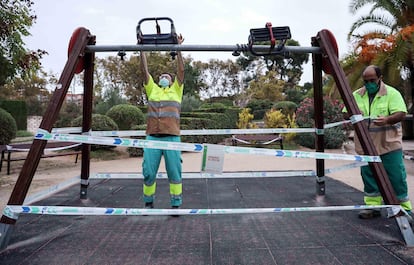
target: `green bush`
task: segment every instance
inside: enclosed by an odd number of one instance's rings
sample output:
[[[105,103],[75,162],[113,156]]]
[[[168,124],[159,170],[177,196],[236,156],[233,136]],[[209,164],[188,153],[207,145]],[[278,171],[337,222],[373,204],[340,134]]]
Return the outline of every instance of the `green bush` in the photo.
[[[109,117],[116,122],[120,130],[130,130],[134,125],[138,125],[142,124],[145,120],[145,117],[142,111],[138,107],[128,104],[120,104],[110,108],[106,114]]]
[[[296,112],[296,122],[299,128],[315,128],[314,113],[314,107],[313,98],[305,98],[300,104]],[[332,100],[326,96],[324,99],[323,114],[324,112],[324,124],[332,123],[343,120],[342,112],[343,104],[341,104],[336,100]],[[346,135],[343,129],[343,126],[339,126],[330,128],[324,130],[324,147],[328,149],[333,149],[340,148],[346,139]],[[315,133],[301,133],[297,135],[296,140],[297,143],[303,146],[314,149],[315,147]]]
[[[0,125],[1,123],[0,130],[0,145],[1,145],[9,144],[13,138],[14,139],[16,137],[17,127],[15,119],[14,119],[10,113],[5,110],[4,109],[0,108]]]
[[[99,114],[92,114],[92,120],[91,129],[94,131],[113,131],[118,130],[118,127],[116,123],[109,117],[105,115]],[[73,120],[71,124],[72,127],[81,127],[82,125],[82,116],[80,116]],[[114,148],[114,146],[113,146],[91,145],[91,149],[93,150]]]
[[[297,104],[291,101],[280,101],[276,103],[275,103],[272,108],[277,110],[281,110],[284,115],[290,115],[294,114],[298,106]]]
[[[16,123],[17,129],[20,130],[26,130],[27,128],[27,106],[25,101],[9,100],[3,100],[5,101],[0,101],[0,108],[4,109],[5,110],[12,115]]]
[[[73,120],[81,115],[82,115],[82,108],[77,104],[73,102],[65,102],[60,110],[58,118],[54,125],[54,127],[59,128],[66,127],[70,127]]]
[[[200,100],[193,95],[184,95],[182,100],[181,107],[181,111],[184,112],[190,112],[200,107],[202,103],[201,100]]]
[[[246,108],[250,108],[251,110],[251,112],[254,116],[254,120],[261,120],[263,119],[266,112],[267,111],[271,109],[273,105],[273,102],[267,99],[265,100],[252,99],[246,106]]]

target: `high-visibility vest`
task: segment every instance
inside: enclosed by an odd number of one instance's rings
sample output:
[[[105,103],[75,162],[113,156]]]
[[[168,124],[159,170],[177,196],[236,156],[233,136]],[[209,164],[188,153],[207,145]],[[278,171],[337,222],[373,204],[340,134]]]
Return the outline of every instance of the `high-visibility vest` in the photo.
[[[383,83],[381,83],[380,89],[370,105],[369,102],[369,97],[365,87],[363,87],[353,92],[354,97],[358,106],[364,117],[370,117],[370,119],[366,119],[369,133],[377,150],[380,155],[402,148],[402,127],[401,122],[392,125],[380,126],[375,125],[372,120],[380,116],[388,116],[396,112],[408,112],[404,100],[399,91],[392,87]],[[355,148],[357,153],[364,154],[358,137],[355,137]]]
[[[180,135],[180,118],[181,104],[183,93],[183,85],[180,86],[176,78],[170,87],[164,88],[159,87],[154,81],[152,77],[150,76],[148,83],[144,85],[148,100],[147,123],[146,134],[159,134]]]

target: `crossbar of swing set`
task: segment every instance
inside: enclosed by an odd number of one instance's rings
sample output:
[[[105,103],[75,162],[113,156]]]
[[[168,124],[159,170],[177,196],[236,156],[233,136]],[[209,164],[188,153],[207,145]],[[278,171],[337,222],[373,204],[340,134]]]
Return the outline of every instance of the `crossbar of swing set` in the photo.
[[[218,51],[241,52],[248,52],[249,48],[247,44],[239,45],[188,45],[166,44],[145,44],[143,45],[87,45],[85,51],[86,52],[117,52],[122,51],[126,52],[141,51],[206,51]],[[277,51],[277,54],[290,53],[321,53],[321,47],[311,47],[289,46],[285,46],[279,51]],[[271,54],[272,51],[268,45],[253,45],[253,49],[258,52],[268,52]]]

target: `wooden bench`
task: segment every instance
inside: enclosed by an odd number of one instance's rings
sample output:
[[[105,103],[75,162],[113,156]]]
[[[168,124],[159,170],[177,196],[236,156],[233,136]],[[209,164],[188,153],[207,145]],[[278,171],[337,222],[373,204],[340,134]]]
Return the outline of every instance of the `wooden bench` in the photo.
[[[232,145],[237,147],[238,143],[253,145],[259,145],[278,144],[280,147],[280,149],[283,149],[283,138],[281,135],[269,134],[246,134],[242,135],[232,135]]]
[[[17,152],[29,152],[32,143],[23,143],[22,144],[18,144],[0,145],[1,154],[0,167],[0,172],[3,165],[3,161],[7,162],[7,175],[10,175],[10,163],[14,161],[22,161],[26,160],[27,156],[23,157],[12,158],[11,154]],[[53,151],[66,150],[61,152],[46,153],[42,154],[41,158],[48,158],[62,156],[76,155],[75,163],[77,163],[79,154],[81,154],[81,150],[67,150],[78,146],[80,145],[76,143],[66,142],[48,142],[45,147],[45,151]],[[7,152],[7,157],[6,155]]]

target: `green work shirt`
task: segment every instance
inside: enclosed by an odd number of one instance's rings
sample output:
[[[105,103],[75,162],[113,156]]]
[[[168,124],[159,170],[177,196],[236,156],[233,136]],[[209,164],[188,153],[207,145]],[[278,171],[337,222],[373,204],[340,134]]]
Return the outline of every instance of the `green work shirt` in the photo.
[[[385,117],[397,112],[403,112],[407,113],[407,109],[403,98],[398,90],[382,82],[380,89],[370,104],[369,103],[369,97],[365,87],[363,87],[353,92],[354,97],[363,117],[370,117],[364,121],[367,122],[369,133],[379,154],[384,154],[402,148],[402,133],[401,122],[391,125],[379,126],[375,125],[372,120],[380,116],[385,116]],[[355,149],[359,154],[363,154],[359,139],[356,136],[355,141]]]

